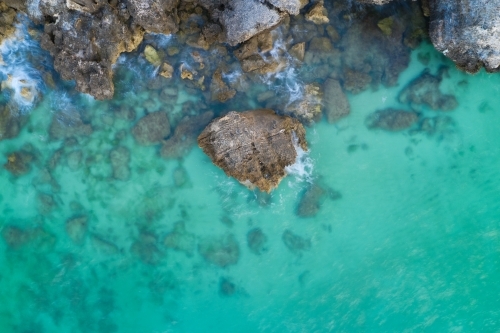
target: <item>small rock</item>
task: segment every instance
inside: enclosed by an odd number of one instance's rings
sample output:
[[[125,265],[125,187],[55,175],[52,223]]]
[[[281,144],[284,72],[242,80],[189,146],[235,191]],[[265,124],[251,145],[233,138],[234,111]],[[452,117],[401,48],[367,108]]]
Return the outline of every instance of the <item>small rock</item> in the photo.
[[[222,296],[231,296],[235,294],[236,292],[236,285],[226,278],[222,277],[219,282],[219,294]]]
[[[289,51],[289,54],[293,57],[302,62],[304,61],[305,53],[305,42],[301,42],[303,43],[298,43],[293,46],[292,47]]]
[[[380,29],[385,35],[390,36],[392,33],[392,27],[394,23],[394,19],[391,17],[387,17],[387,18],[380,20],[377,25]]]
[[[14,152],[8,155],[7,160],[3,167],[12,174],[17,177],[27,174],[31,171],[31,164],[34,160],[35,156],[29,153],[22,150],[17,152]]]
[[[144,50],[144,55],[147,61],[156,67],[160,66],[162,63],[162,62],[158,53],[152,46],[148,45],[147,44]]]
[[[298,119],[302,122],[306,124],[310,124],[321,119],[322,111],[322,103],[323,91],[322,93],[321,88],[318,84],[314,83],[312,84],[308,84],[304,87],[304,91],[301,97],[297,100],[286,106],[285,113],[293,116]]]
[[[174,69],[173,68],[171,65],[165,62],[164,62],[161,68],[161,70],[160,75],[165,78],[169,79],[172,78]]]
[[[328,14],[327,10],[326,10],[322,1],[314,5],[311,9],[305,16],[306,20],[312,22],[316,24],[324,24],[329,23]]]

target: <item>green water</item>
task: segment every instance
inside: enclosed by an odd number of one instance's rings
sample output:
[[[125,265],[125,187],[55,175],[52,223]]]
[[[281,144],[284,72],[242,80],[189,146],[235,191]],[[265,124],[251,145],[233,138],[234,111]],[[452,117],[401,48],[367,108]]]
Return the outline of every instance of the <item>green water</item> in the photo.
[[[307,175],[290,174],[268,198],[253,192],[226,176],[195,146],[183,159],[160,159],[157,146],[138,146],[129,132],[135,121],[126,120],[109,111],[112,105],[74,94],[69,87],[46,88],[43,101],[29,110],[30,118],[17,138],[0,141],[0,164],[5,164],[10,153],[29,143],[36,158],[29,173],[17,178],[4,169],[0,169],[0,332],[484,332],[497,332],[500,328],[500,265],[500,173],[500,148],[498,144],[500,76],[481,73],[472,77],[456,70],[427,43],[413,52],[410,67],[401,74],[397,86],[348,96],[352,111],[350,116],[333,125],[322,121],[306,129],[311,152],[301,164]],[[433,135],[413,130],[394,132],[366,129],[365,119],[371,112],[388,107],[400,107],[397,97],[403,87],[428,67],[435,74],[442,65],[450,66],[449,75],[443,79],[441,90],[455,94],[460,107],[449,113],[419,108],[425,117],[449,116],[452,120],[446,128]],[[93,134],[65,140],[48,137],[53,116],[76,109],[93,128]],[[198,247],[207,242],[217,243],[223,235],[234,237],[240,249],[236,264],[220,267],[204,259]],[[322,198],[317,215],[307,218],[297,216],[298,204],[310,181],[341,193],[341,199]],[[130,150],[130,180],[114,180],[109,152],[120,145]],[[137,119],[145,113],[139,106],[148,98],[147,91],[134,94],[134,87],[119,88],[114,104],[136,106]],[[167,247],[164,240],[179,222],[184,222],[183,252]],[[251,251],[247,243],[247,233],[259,227],[267,239],[259,255]],[[86,216],[87,228],[76,242],[67,231],[68,219]],[[307,245],[303,250],[290,251],[282,239],[286,230],[302,237]],[[186,100],[200,101],[200,97],[181,90],[170,112],[178,112]],[[152,69],[139,65],[130,72],[142,78]],[[430,52],[432,61],[425,67],[418,59],[418,53]],[[50,161],[59,152],[61,157],[54,167]],[[19,230],[17,237],[6,231]],[[81,160],[68,158],[81,155]]]

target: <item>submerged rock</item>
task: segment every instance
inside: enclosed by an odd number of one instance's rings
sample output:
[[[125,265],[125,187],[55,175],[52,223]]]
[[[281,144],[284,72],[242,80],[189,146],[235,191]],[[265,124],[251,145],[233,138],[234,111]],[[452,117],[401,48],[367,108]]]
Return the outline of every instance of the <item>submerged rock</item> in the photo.
[[[183,156],[188,153],[195,144],[197,137],[205,126],[212,120],[214,116],[213,112],[209,111],[210,112],[205,112],[197,116],[189,117],[185,117],[178,123],[172,136],[164,142],[160,152],[160,155],[165,158],[178,158]]]
[[[86,235],[88,226],[88,218],[85,216],[76,216],[78,217],[73,217],[67,220],[65,228],[68,235],[74,243],[78,244],[82,244]]]
[[[311,243],[309,239],[306,239],[300,236],[295,234],[289,230],[285,230],[285,231],[282,236],[282,239],[286,247],[293,253],[297,255],[301,255],[303,251],[309,250],[311,246]]]
[[[140,119],[131,131],[137,143],[141,145],[153,145],[159,143],[164,139],[170,134],[170,125],[169,121],[165,112],[160,111],[149,114]]]
[[[130,169],[129,165],[130,159],[130,152],[126,147],[120,146],[115,149],[111,150],[110,155],[110,159],[113,170],[113,177],[118,180],[128,180],[130,177]]]
[[[216,119],[208,125],[198,138],[198,144],[211,159],[214,164],[222,168],[227,175],[235,178],[245,185],[251,188],[256,187],[263,191],[269,192],[278,185],[281,180],[286,174],[285,167],[294,163],[297,156],[294,139],[302,149],[307,150],[307,144],[305,138],[305,129],[297,120],[286,116],[280,116],[268,109],[241,112],[231,112],[224,116]]]
[[[184,222],[177,222],[174,226],[173,230],[165,236],[164,243],[166,247],[179,251],[183,252],[189,257],[193,256],[195,249],[195,242],[196,240],[194,235],[186,231]]]
[[[316,24],[324,24],[329,23],[328,15],[327,10],[326,10],[322,1],[316,3],[305,16],[305,19],[312,22]]]
[[[222,296],[231,296],[235,294],[237,290],[236,285],[228,279],[224,277],[221,277],[219,283],[219,294]]]
[[[399,95],[399,99],[401,103],[408,103],[411,105],[424,105],[429,107],[434,110],[449,111],[458,107],[458,102],[454,95],[441,93],[440,84],[442,80],[442,75],[431,75],[427,69],[422,74],[407,85]]]
[[[3,166],[4,168],[16,177],[24,175],[31,171],[31,163],[35,160],[35,156],[29,152],[22,150],[8,154],[7,158],[7,162]]]
[[[205,239],[201,241],[198,246],[198,250],[204,259],[210,263],[214,264],[218,266],[223,267],[236,264],[238,261],[240,253],[239,246],[233,234],[228,234],[223,236],[219,237]]]
[[[314,216],[318,213],[321,206],[326,198],[333,200],[337,200],[342,197],[340,193],[330,188],[313,183],[303,192],[296,211],[297,215],[301,217],[310,217]]]
[[[308,84],[304,87],[304,91],[300,98],[286,106],[284,112],[287,114],[297,118],[302,122],[306,124],[311,124],[315,121],[319,121],[321,119],[322,111],[322,104],[323,92],[321,91],[321,87],[317,84]]]
[[[33,246],[37,252],[42,251],[51,251],[54,247],[57,240],[55,236],[47,231],[41,227],[29,228],[22,228],[15,226],[8,225],[3,227],[1,233],[4,240],[9,247],[15,250],[20,249],[27,246]]]
[[[323,85],[324,96],[323,100],[324,106],[324,112],[329,123],[333,123],[346,116],[350,114],[350,106],[347,97],[343,91],[339,81],[332,79],[327,79]]]
[[[131,252],[139,257],[139,259],[145,263],[150,264],[155,264],[161,259],[162,255],[156,244],[157,243],[157,239],[155,235],[147,232],[143,232],[139,235],[139,239],[134,242],[131,247]]]
[[[368,116],[366,120],[366,126],[371,129],[375,129],[377,128],[389,131],[398,131],[406,129],[410,127],[417,122],[419,115],[415,112],[393,109],[387,109],[383,110],[377,111]]]
[[[78,136],[87,136],[91,134],[93,130],[90,124],[84,123],[79,112],[76,110],[71,109],[58,112],[53,116],[49,131],[50,137],[55,140]]]
[[[6,106],[0,106],[0,140],[8,139],[16,137],[20,133],[21,128],[25,121],[25,117]]]
[[[260,228],[255,228],[250,230],[247,234],[247,241],[250,251],[257,255],[261,254],[267,250],[266,245],[267,241],[267,237]]]

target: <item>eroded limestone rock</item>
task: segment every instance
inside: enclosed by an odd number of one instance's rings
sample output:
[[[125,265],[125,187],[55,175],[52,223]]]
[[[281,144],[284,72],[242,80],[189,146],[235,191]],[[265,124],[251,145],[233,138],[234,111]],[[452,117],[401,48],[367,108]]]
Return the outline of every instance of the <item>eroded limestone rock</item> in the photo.
[[[261,109],[244,112],[231,112],[224,116],[216,119],[208,125],[198,138],[198,144],[211,159],[213,163],[223,169],[227,175],[233,177],[250,188],[256,187],[263,191],[269,192],[276,187],[286,174],[285,167],[294,163],[297,155],[294,139],[302,149],[307,150],[307,144],[305,138],[305,130],[298,120],[285,116],[280,116],[268,109]]]

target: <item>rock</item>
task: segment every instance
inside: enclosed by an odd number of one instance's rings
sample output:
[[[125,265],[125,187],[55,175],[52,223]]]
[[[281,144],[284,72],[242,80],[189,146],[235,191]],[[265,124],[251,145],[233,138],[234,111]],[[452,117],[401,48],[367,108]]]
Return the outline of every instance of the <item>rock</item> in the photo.
[[[321,88],[318,84],[314,83],[305,86],[302,95],[296,100],[286,106],[284,111],[286,115],[287,114],[299,119],[302,122],[309,125],[315,121],[319,121],[321,119],[322,111],[322,103],[323,91],[322,93]]]
[[[184,222],[176,222],[172,231],[165,236],[164,242],[165,246],[174,250],[184,252],[188,257],[192,257],[194,253],[195,249],[195,244],[196,240],[194,235],[186,231]]]
[[[86,136],[90,135],[93,131],[91,125],[84,123],[81,117],[79,112],[73,109],[68,110],[60,111],[53,116],[51,124],[49,130],[49,134],[51,138],[56,140],[69,138],[72,137]]]
[[[327,79],[323,85],[324,96],[323,100],[324,108],[324,112],[329,123],[333,123],[346,116],[350,114],[350,106],[347,97],[343,91],[339,82],[339,81],[332,79]]]
[[[401,103],[408,103],[413,106],[416,105],[420,106],[423,105],[429,107],[434,110],[449,111],[458,107],[458,102],[454,95],[447,94],[443,94],[440,89],[440,84],[442,79],[441,75],[431,75],[428,70],[424,70],[424,72],[418,77],[412,81],[403,89],[399,95],[399,99]]]
[[[37,252],[49,252],[54,248],[56,241],[56,237],[42,228],[43,227],[27,228],[22,228],[15,226],[7,225],[2,228],[1,234],[7,244],[11,249],[17,250],[29,246],[33,246]]]
[[[391,17],[387,17],[387,18],[380,20],[377,25],[380,29],[385,35],[390,36],[392,33],[392,27],[394,23],[394,19]]]
[[[114,149],[110,151],[110,159],[111,165],[113,169],[113,176],[115,179],[124,181],[130,179],[130,169],[129,165],[130,161],[130,152],[125,146],[121,146]]]
[[[132,130],[132,134],[139,145],[153,145],[159,143],[164,139],[169,136],[170,132],[170,125],[169,121],[165,112],[160,111],[156,112],[150,113],[139,120]]]
[[[19,133],[22,127],[26,121],[26,117],[19,113],[13,110],[8,107],[4,106],[5,107],[0,107],[0,140],[10,139],[16,137]]]
[[[470,73],[476,73],[483,65],[488,72],[496,72],[500,70],[500,18],[498,14],[500,10],[500,5],[499,1],[478,0],[473,2],[464,0],[435,0],[429,1],[430,17],[429,34],[436,49],[455,62],[458,67]]]
[[[68,235],[74,243],[78,244],[82,244],[86,235],[88,227],[88,218],[85,216],[76,216],[78,217],[73,217],[67,220],[65,228]]]
[[[135,24],[142,26],[146,31],[156,33],[166,34],[166,35],[174,33],[178,31],[178,23],[179,19],[176,13],[176,10],[179,0],[126,0],[127,8],[133,18]]]
[[[311,244],[310,240],[304,238],[291,232],[290,230],[285,230],[285,231],[282,236],[282,239],[286,247],[293,253],[297,255],[301,255],[303,251],[309,250],[311,246]]]
[[[225,267],[236,264],[238,261],[240,253],[238,244],[233,234],[227,234],[220,237],[208,238],[201,241],[198,246],[198,251],[207,262],[214,264],[220,267]]]
[[[144,50],[144,55],[147,61],[153,65],[153,66],[158,67],[162,64],[162,61],[156,50],[150,45],[146,45],[145,49]]]
[[[61,75],[64,80],[76,80],[76,90],[92,95],[97,99],[111,99],[114,93],[114,86],[112,80],[112,66],[122,52],[134,50],[142,40],[144,32],[143,27],[129,21],[130,15],[125,6],[114,6],[105,2],[68,1],[67,3],[89,4],[83,8],[77,8],[73,6],[66,6],[66,2],[60,1],[44,1],[38,7],[39,13],[30,12],[31,18],[38,23],[45,23],[44,34],[41,39],[41,46],[50,52],[54,59],[54,67]]]
[[[16,21],[16,17],[17,13],[16,10],[4,2],[0,2],[0,44],[6,39],[12,36],[15,32],[15,28],[14,24]]]
[[[324,6],[323,1],[316,3],[305,16],[305,19],[312,22],[316,24],[324,24],[329,23],[328,14],[326,9]]]
[[[198,144],[211,159],[213,163],[223,169],[227,175],[235,178],[243,184],[251,188],[256,187],[263,191],[269,192],[278,185],[281,180],[286,174],[285,167],[295,163],[297,153],[294,144],[295,137],[302,149],[307,150],[307,144],[305,138],[305,129],[297,120],[286,116],[279,116],[269,109],[241,112],[232,112],[211,122],[203,131],[198,138]]]
[[[340,193],[332,189],[320,185],[316,183],[313,183],[302,193],[301,198],[296,211],[297,215],[301,217],[310,217],[315,216],[318,212],[321,206],[326,198],[330,198],[332,200],[337,200],[342,197]]]
[[[157,246],[156,247],[157,240],[155,235],[147,232],[143,232],[139,235],[139,239],[134,242],[131,247],[131,252],[139,257],[139,259],[145,263],[155,265],[161,259],[162,255]]]
[[[277,8],[281,11],[285,11],[292,15],[298,15],[300,10],[301,9],[309,3],[309,0],[268,0],[267,2],[271,5]]]
[[[67,156],[67,164],[70,169],[70,170],[75,171],[79,169],[81,165],[83,155],[81,150],[77,150],[70,152]]]
[[[90,238],[92,246],[100,253],[106,255],[115,255],[120,253],[120,249],[114,244],[98,235],[94,234],[90,236]]]
[[[165,78],[169,79],[172,78],[174,70],[172,66],[169,64],[165,62],[162,66],[161,68],[160,75]]]
[[[185,117],[180,121],[176,127],[173,135],[169,139],[164,142],[160,152],[161,156],[165,158],[178,158],[183,156],[188,153],[196,142],[197,137],[205,126],[212,120],[214,116],[213,112],[209,111],[193,117]]]
[[[7,162],[2,166],[12,174],[17,177],[27,174],[31,171],[31,164],[36,157],[32,154],[23,150],[22,150],[8,154],[7,158]]]
[[[267,241],[267,237],[260,228],[255,228],[250,230],[247,234],[247,243],[250,250],[252,252],[257,255],[259,255],[266,251],[267,251],[266,245]]]
[[[213,74],[212,79],[210,86],[210,90],[212,98],[212,101],[217,100],[222,103],[234,97],[237,91],[228,86],[222,79],[222,72],[219,67]]]
[[[360,71],[355,71],[349,69],[345,71],[344,78],[344,88],[348,91],[354,94],[359,93],[367,89],[372,81],[372,77],[368,74]]]
[[[265,3],[253,0],[233,0],[227,5],[223,5],[219,18],[220,22],[224,26],[226,34],[226,41],[233,46],[243,42],[249,39],[255,35],[265,30],[272,28],[280,23],[285,18],[286,14],[270,7]]]
[[[410,127],[417,122],[419,115],[415,112],[393,109],[386,109],[384,110],[376,111],[368,116],[366,120],[366,126],[370,129],[381,129],[389,131],[400,131],[406,129]]]
[[[289,51],[289,54],[293,57],[302,62],[303,60],[304,62],[305,52],[305,42],[301,42],[303,43],[298,43],[293,46],[292,47]]]
[[[226,278],[222,277],[219,282],[219,294],[222,296],[231,296],[235,294],[237,290],[236,285]]]

